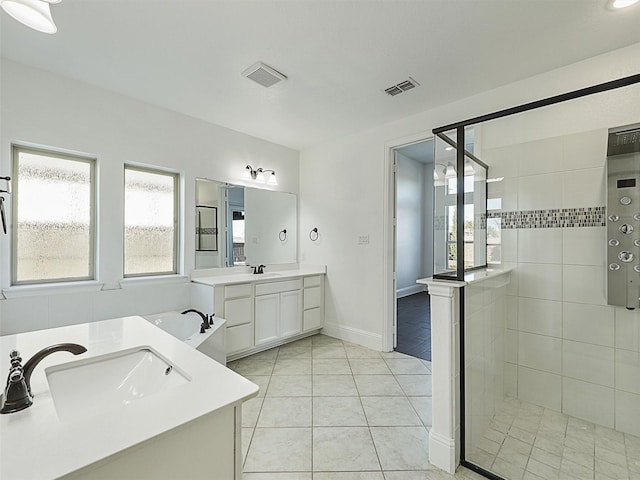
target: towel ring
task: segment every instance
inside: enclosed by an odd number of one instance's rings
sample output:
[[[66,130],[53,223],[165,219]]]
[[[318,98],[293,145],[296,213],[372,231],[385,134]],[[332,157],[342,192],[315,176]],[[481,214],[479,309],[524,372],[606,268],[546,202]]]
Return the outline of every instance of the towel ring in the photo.
[[[313,242],[317,241],[319,236],[317,227],[314,227],[309,233],[309,237]]]
[[[279,240],[283,242],[286,240],[287,236],[287,231],[288,230],[284,229],[283,230],[279,232]]]

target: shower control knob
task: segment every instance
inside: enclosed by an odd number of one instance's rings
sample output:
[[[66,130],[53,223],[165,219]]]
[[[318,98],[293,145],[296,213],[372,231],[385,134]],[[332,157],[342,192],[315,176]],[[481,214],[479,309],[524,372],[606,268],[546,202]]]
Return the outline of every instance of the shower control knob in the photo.
[[[618,255],[619,260],[626,263],[632,262],[634,258],[634,254],[630,252],[626,251],[621,251]]]
[[[615,215],[610,215],[609,214],[608,219],[611,222],[615,222],[619,220],[619,216]]]
[[[634,215],[634,220],[639,221],[640,221],[640,213]]]
[[[632,225],[628,224],[625,223],[620,226],[619,229],[623,234],[630,234],[634,231],[634,227]]]
[[[610,246],[614,247],[619,245],[620,242],[616,239],[612,239],[608,241],[609,246]]]
[[[634,271],[638,273],[640,273],[640,265],[636,265],[635,267],[634,265]]]
[[[640,239],[636,239],[635,241],[634,239],[634,246],[639,247],[640,247]]]
[[[631,204],[632,200],[630,197],[625,196],[621,198],[620,199],[620,203],[623,205],[627,205]]]
[[[619,265],[615,263],[611,263],[610,265],[609,263],[609,269],[613,271],[616,271],[620,269],[620,265]]]

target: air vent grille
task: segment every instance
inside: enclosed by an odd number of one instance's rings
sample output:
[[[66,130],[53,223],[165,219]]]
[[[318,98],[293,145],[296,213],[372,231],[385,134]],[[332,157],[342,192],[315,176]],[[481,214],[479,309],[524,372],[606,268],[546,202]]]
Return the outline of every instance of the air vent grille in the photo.
[[[272,86],[287,79],[286,76],[273,68],[261,62],[257,62],[242,72],[242,75],[267,88]]]
[[[412,78],[410,76],[409,79],[401,82],[385,89],[384,90],[388,95],[393,96],[403,93],[420,85],[419,83]]]

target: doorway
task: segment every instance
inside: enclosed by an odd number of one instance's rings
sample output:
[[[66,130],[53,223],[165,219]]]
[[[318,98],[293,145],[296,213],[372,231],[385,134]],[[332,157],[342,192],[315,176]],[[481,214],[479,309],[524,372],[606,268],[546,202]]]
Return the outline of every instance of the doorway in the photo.
[[[433,189],[434,143],[433,138],[408,145],[394,148],[395,194],[395,311],[395,351],[426,360],[431,361],[431,339],[430,298],[423,285],[416,284],[416,280],[433,276]]]

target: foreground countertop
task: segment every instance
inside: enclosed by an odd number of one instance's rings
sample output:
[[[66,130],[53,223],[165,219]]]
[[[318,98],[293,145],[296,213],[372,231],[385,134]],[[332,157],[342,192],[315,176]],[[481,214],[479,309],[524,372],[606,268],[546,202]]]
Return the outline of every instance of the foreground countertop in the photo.
[[[465,274],[464,281],[451,280],[445,279],[434,279],[433,277],[418,279],[415,283],[428,285],[431,284],[440,284],[438,283],[449,285],[456,287],[461,287],[478,283],[495,280],[499,277],[510,273],[514,269],[508,268],[484,268],[478,270],[467,272]]]
[[[140,317],[134,316],[0,337],[0,376],[3,390],[9,369],[9,352],[14,349],[19,350],[24,363],[38,351],[49,345],[68,342],[81,344],[87,348],[87,353],[76,356],[64,351],[52,354],[35,367],[31,380],[34,402],[31,407],[16,413],[0,415],[0,478],[7,480],[27,479],[31,480],[56,478],[103,459],[202,416],[249,399],[258,393],[258,386],[156,327]],[[140,346],[151,346],[192,378],[187,384],[147,397],[139,399],[125,406],[100,412],[94,417],[62,422],[58,418],[45,374],[45,368]]]
[[[271,282],[306,276],[321,275],[326,273],[326,268],[323,266],[301,265],[296,268],[281,270],[267,268],[264,274],[255,274],[243,272],[241,273],[225,273],[225,269],[220,269],[220,273],[214,275],[202,276],[192,276],[192,282],[198,283],[211,286],[232,284],[253,282],[257,283],[266,282]]]

